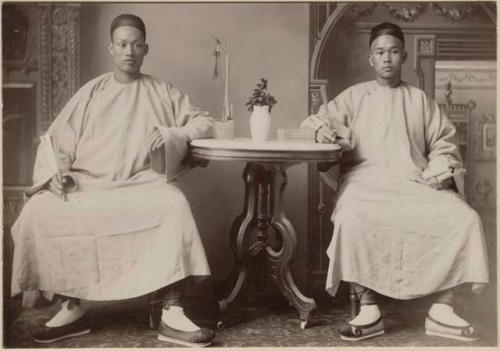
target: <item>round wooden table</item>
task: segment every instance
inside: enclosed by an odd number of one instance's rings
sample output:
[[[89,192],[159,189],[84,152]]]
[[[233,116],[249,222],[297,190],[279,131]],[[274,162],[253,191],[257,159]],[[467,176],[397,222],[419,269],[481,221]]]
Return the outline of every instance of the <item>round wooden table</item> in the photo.
[[[335,144],[318,144],[309,142],[280,142],[276,141],[254,142],[249,139],[218,140],[214,139],[200,139],[190,142],[190,158],[196,162],[204,162],[213,160],[224,161],[245,161],[246,165],[243,171],[243,179],[245,187],[245,197],[242,213],[234,220],[230,234],[231,246],[235,256],[235,267],[227,279],[232,287],[229,293],[219,301],[221,312],[225,315],[230,306],[235,305],[248,283],[253,282],[259,290],[263,289],[265,282],[269,279],[277,285],[281,292],[299,312],[302,328],[307,327],[316,304],[314,300],[303,295],[297,287],[288,266],[295,257],[297,241],[295,231],[284,212],[284,192],[287,181],[286,170],[289,166],[303,162],[315,162],[326,163],[337,162],[341,154],[341,147]],[[276,240],[270,240],[271,229],[275,234]],[[251,234],[256,233],[255,238]]]

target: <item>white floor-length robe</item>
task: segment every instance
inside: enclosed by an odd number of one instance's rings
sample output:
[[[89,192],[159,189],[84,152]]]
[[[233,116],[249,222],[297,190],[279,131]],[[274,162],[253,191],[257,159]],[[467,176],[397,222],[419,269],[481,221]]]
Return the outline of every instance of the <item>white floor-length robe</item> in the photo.
[[[34,184],[27,193],[32,194],[12,228],[14,243],[12,294],[30,291],[41,291],[92,300],[110,300],[130,298],[151,292],[188,276],[201,276],[211,274],[202,243],[188,203],[182,192],[162,175],[151,170],[150,152],[146,140],[155,127],[166,139],[167,168],[171,179],[188,167],[181,162],[187,151],[187,141],[196,138],[210,137],[212,133],[212,119],[190,104],[188,97],[169,84],[144,74],[137,80],[126,85],[115,81],[113,73],[107,73],[85,84],[70,100],[48,130],[60,152],[60,167],[68,171],[78,185],[78,190],[67,194],[67,202],[42,188],[54,174],[43,149],[39,148],[34,171]]]
[[[472,283],[473,288],[479,288],[488,282],[488,270],[487,255],[481,222],[476,212],[466,204],[460,195],[450,190],[436,190],[423,173],[438,175],[453,167],[459,169],[461,165],[459,151],[455,143],[455,128],[435,102],[428,98],[423,91],[404,82],[393,88],[381,86],[375,80],[356,85],[346,90],[328,104],[329,119],[324,104],[318,113],[305,120],[301,127],[315,129],[322,125],[336,125],[352,149],[345,152],[340,163],[339,194],[332,217],[334,233],[327,251],[330,261],[327,275],[326,290],[334,296],[341,280],[358,283],[387,296],[400,299],[409,299],[440,291],[465,283]],[[463,183],[457,175],[456,183],[460,187]]]

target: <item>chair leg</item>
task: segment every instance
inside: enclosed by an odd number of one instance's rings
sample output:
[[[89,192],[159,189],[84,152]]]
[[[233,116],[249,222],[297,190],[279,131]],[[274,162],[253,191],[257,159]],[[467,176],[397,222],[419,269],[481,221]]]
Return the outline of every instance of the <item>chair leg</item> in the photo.
[[[349,284],[349,293],[350,307],[351,317],[354,318],[358,315],[359,311],[359,299],[352,284]]]
[[[159,323],[159,319],[157,315],[157,313],[159,301],[157,297],[157,292],[153,292],[148,295],[148,316],[149,328],[151,329],[155,329],[157,328]]]

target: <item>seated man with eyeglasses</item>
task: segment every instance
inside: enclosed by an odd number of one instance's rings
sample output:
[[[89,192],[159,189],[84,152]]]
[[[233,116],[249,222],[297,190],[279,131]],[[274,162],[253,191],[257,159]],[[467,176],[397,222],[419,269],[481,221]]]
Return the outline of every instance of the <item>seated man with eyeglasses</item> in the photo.
[[[165,147],[167,167],[175,177],[188,167],[182,164],[189,140],[212,136],[212,117],[191,104],[188,97],[170,84],[140,72],[144,57],[148,54],[145,24],[135,15],[123,14],[112,21],[109,49],[115,65],[114,72],[104,74],[88,82],[74,95],[54,121],[46,134],[50,141],[41,145],[38,151],[34,173],[34,185],[28,190],[29,198],[12,230],[15,245],[13,266],[12,295],[24,292],[41,291],[48,297],[58,296],[62,301],[60,310],[45,324],[32,333],[36,342],[47,343],[88,333],[91,329],[82,300],[101,301],[127,299],[147,294],[161,289],[164,302],[158,339],[193,346],[207,346],[214,336],[214,331],[196,326],[184,313],[181,303],[183,288],[187,277],[206,277],[210,272],[203,245],[188,202],[180,189],[152,169],[151,151]],[[54,171],[54,163],[58,163],[59,169]]]

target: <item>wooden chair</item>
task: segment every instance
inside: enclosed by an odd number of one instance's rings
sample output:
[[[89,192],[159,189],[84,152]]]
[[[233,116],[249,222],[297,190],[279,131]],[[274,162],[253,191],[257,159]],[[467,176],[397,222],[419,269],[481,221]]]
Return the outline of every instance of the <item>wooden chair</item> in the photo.
[[[158,328],[159,323],[161,316],[162,303],[158,295],[157,291],[148,294],[148,321],[149,327],[150,329],[154,329]]]
[[[319,172],[320,178],[320,184],[319,188],[320,194],[320,201],[322,201],[323,196],[322,192],[323,190],[323,185],[330,187],[335,193],[338,189],[338,185],[336,180],[332,178],[328,172],[336,164],[330,163],[319,163],[317,166]],[[349,293],[350,311],[352,318],[356,317],[359,312],[359,299],[352,285],[348,283],[349,285]]]

